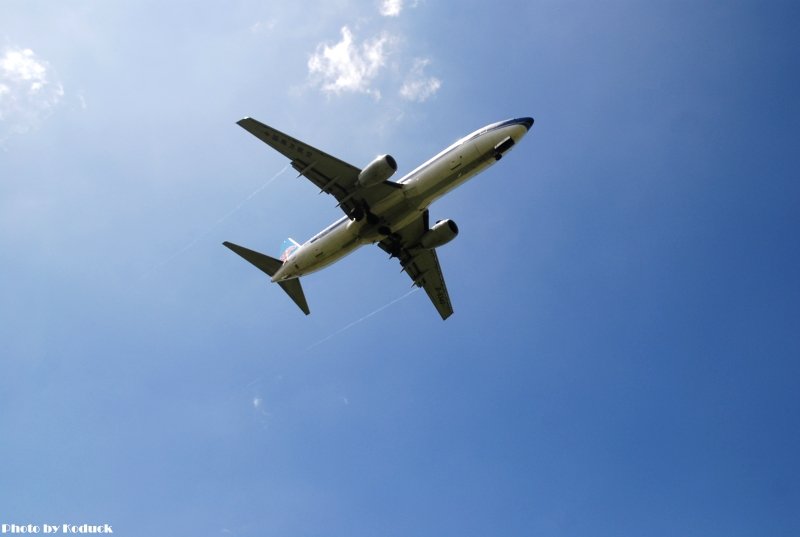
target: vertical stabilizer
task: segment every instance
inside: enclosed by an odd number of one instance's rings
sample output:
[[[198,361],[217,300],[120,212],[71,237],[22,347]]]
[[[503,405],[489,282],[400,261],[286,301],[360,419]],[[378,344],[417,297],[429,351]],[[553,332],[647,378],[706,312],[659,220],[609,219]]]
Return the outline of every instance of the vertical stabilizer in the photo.
[[[295,241],[291,238],[286,238],[283,242],[281,246],[279,258],[281,262],[286,262],[286,261],[296,249],[300,247],[300,244]]]

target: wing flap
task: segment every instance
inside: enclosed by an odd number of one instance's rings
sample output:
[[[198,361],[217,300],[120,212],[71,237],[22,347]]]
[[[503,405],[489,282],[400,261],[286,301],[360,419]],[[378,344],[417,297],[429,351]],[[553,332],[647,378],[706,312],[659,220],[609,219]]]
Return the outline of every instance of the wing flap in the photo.
[[[425,249],[417,246],[420,238],[428,228],[429,219],[427,209],[418,219],[399,231],[392,237],[388,237],[379,243],[379,247],[394,257],[399,258],[403,271],[408,274],[414,285],[423,288],[443,320],[448,318],[454,312],[436,251],[432,249]]]
[[[423,288],[439,313],[443,320],[448,318],[454,312],[450,299],[436,251],[432,249],[430,250],[420,249],[413,257],[405,267],[406,271],[417,286]]]

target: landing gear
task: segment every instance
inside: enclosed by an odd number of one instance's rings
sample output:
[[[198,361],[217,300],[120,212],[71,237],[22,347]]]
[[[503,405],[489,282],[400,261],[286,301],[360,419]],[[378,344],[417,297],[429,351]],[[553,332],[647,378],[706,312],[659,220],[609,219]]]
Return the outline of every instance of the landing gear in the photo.
[[[400,244],[396,244],[392,246],[387,250],[390,255],[390,258],[400,258],[401,254],[402,254],[402,250],[399,245]]]
[[[494,147],[494,157],[496,161],[499,161],[502,157],[504,153],[513,147],[515,143],[513,139],[509,136],[508,136]]]

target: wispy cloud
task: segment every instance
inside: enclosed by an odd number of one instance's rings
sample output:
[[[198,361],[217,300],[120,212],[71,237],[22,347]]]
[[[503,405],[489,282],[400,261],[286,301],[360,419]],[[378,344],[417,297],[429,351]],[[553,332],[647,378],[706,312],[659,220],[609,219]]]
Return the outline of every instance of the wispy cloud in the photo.
[[[395,17],[399,16],[403,8],[403,0],[383,0],[380,7],[380,14],[384,16],[391,17]]]
[[[400,90],[400,95],[405,99],[417,102],[424,102],[435,94],[441,87],[441,80],[432,76],[426,76],[424,72],[426,66],[430,63],[430,59],[416,59]]]
[[[309,74],[324,92],[339,94],[343,92],[357,92],[370,94],[380,99],[380,91],[373,87],[372,83],[385,64],[391,39],[388,34],[383,33],[371,40],[367,40],[360,44],[356,43],[353,32],[345,25],[341,30],[341,41],[332,45],[321,43],[308,62]]]
[[[251,33],[257,34],[263,32],[271,32],[276,26],[278,22],[274,19],[269,19],[262,21],[258,21],[250,26]]]
[[[57,106],[64,96],[64,88],[58,80],[54,80],[52,69],[46,61],[40,58],[30,49],[11,47],[3,50],[0,56],[0,142],[12,134],[25,132],[36,127]]]
[[[267,426],[267,422],[265,418],[269,418],[270,414],[265,408],[264,401],[262,397],[257,394],[251,401],[252,406],[257,415],[259,421],[262,425]]]

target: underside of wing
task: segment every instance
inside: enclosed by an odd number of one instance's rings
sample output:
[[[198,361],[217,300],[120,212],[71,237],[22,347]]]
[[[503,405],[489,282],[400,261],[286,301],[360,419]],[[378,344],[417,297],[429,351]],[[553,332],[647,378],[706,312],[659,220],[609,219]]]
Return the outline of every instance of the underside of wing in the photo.
[[[420,240],[428,229],[429,221],[427,209],[420,217],[409,225],[383,240],[378,244],[381,249],[399,259],[404,271],[409,275],[415,285],[423,288],[443,319],[447,319],[453,312],[450,299],[435,249],[422,248],[419,244]]]
[[[348,216],[359,220],[370,213],[370,207],[391,193],[402,185],[386,181],[364,188],[358,181],[361,170],[356,167],[283,133],[252,118],[245,118],[237,122],[240,126],[289,159],[293,168],[308,179],[323,192],[330,194],[338,201],[338,205]]]

